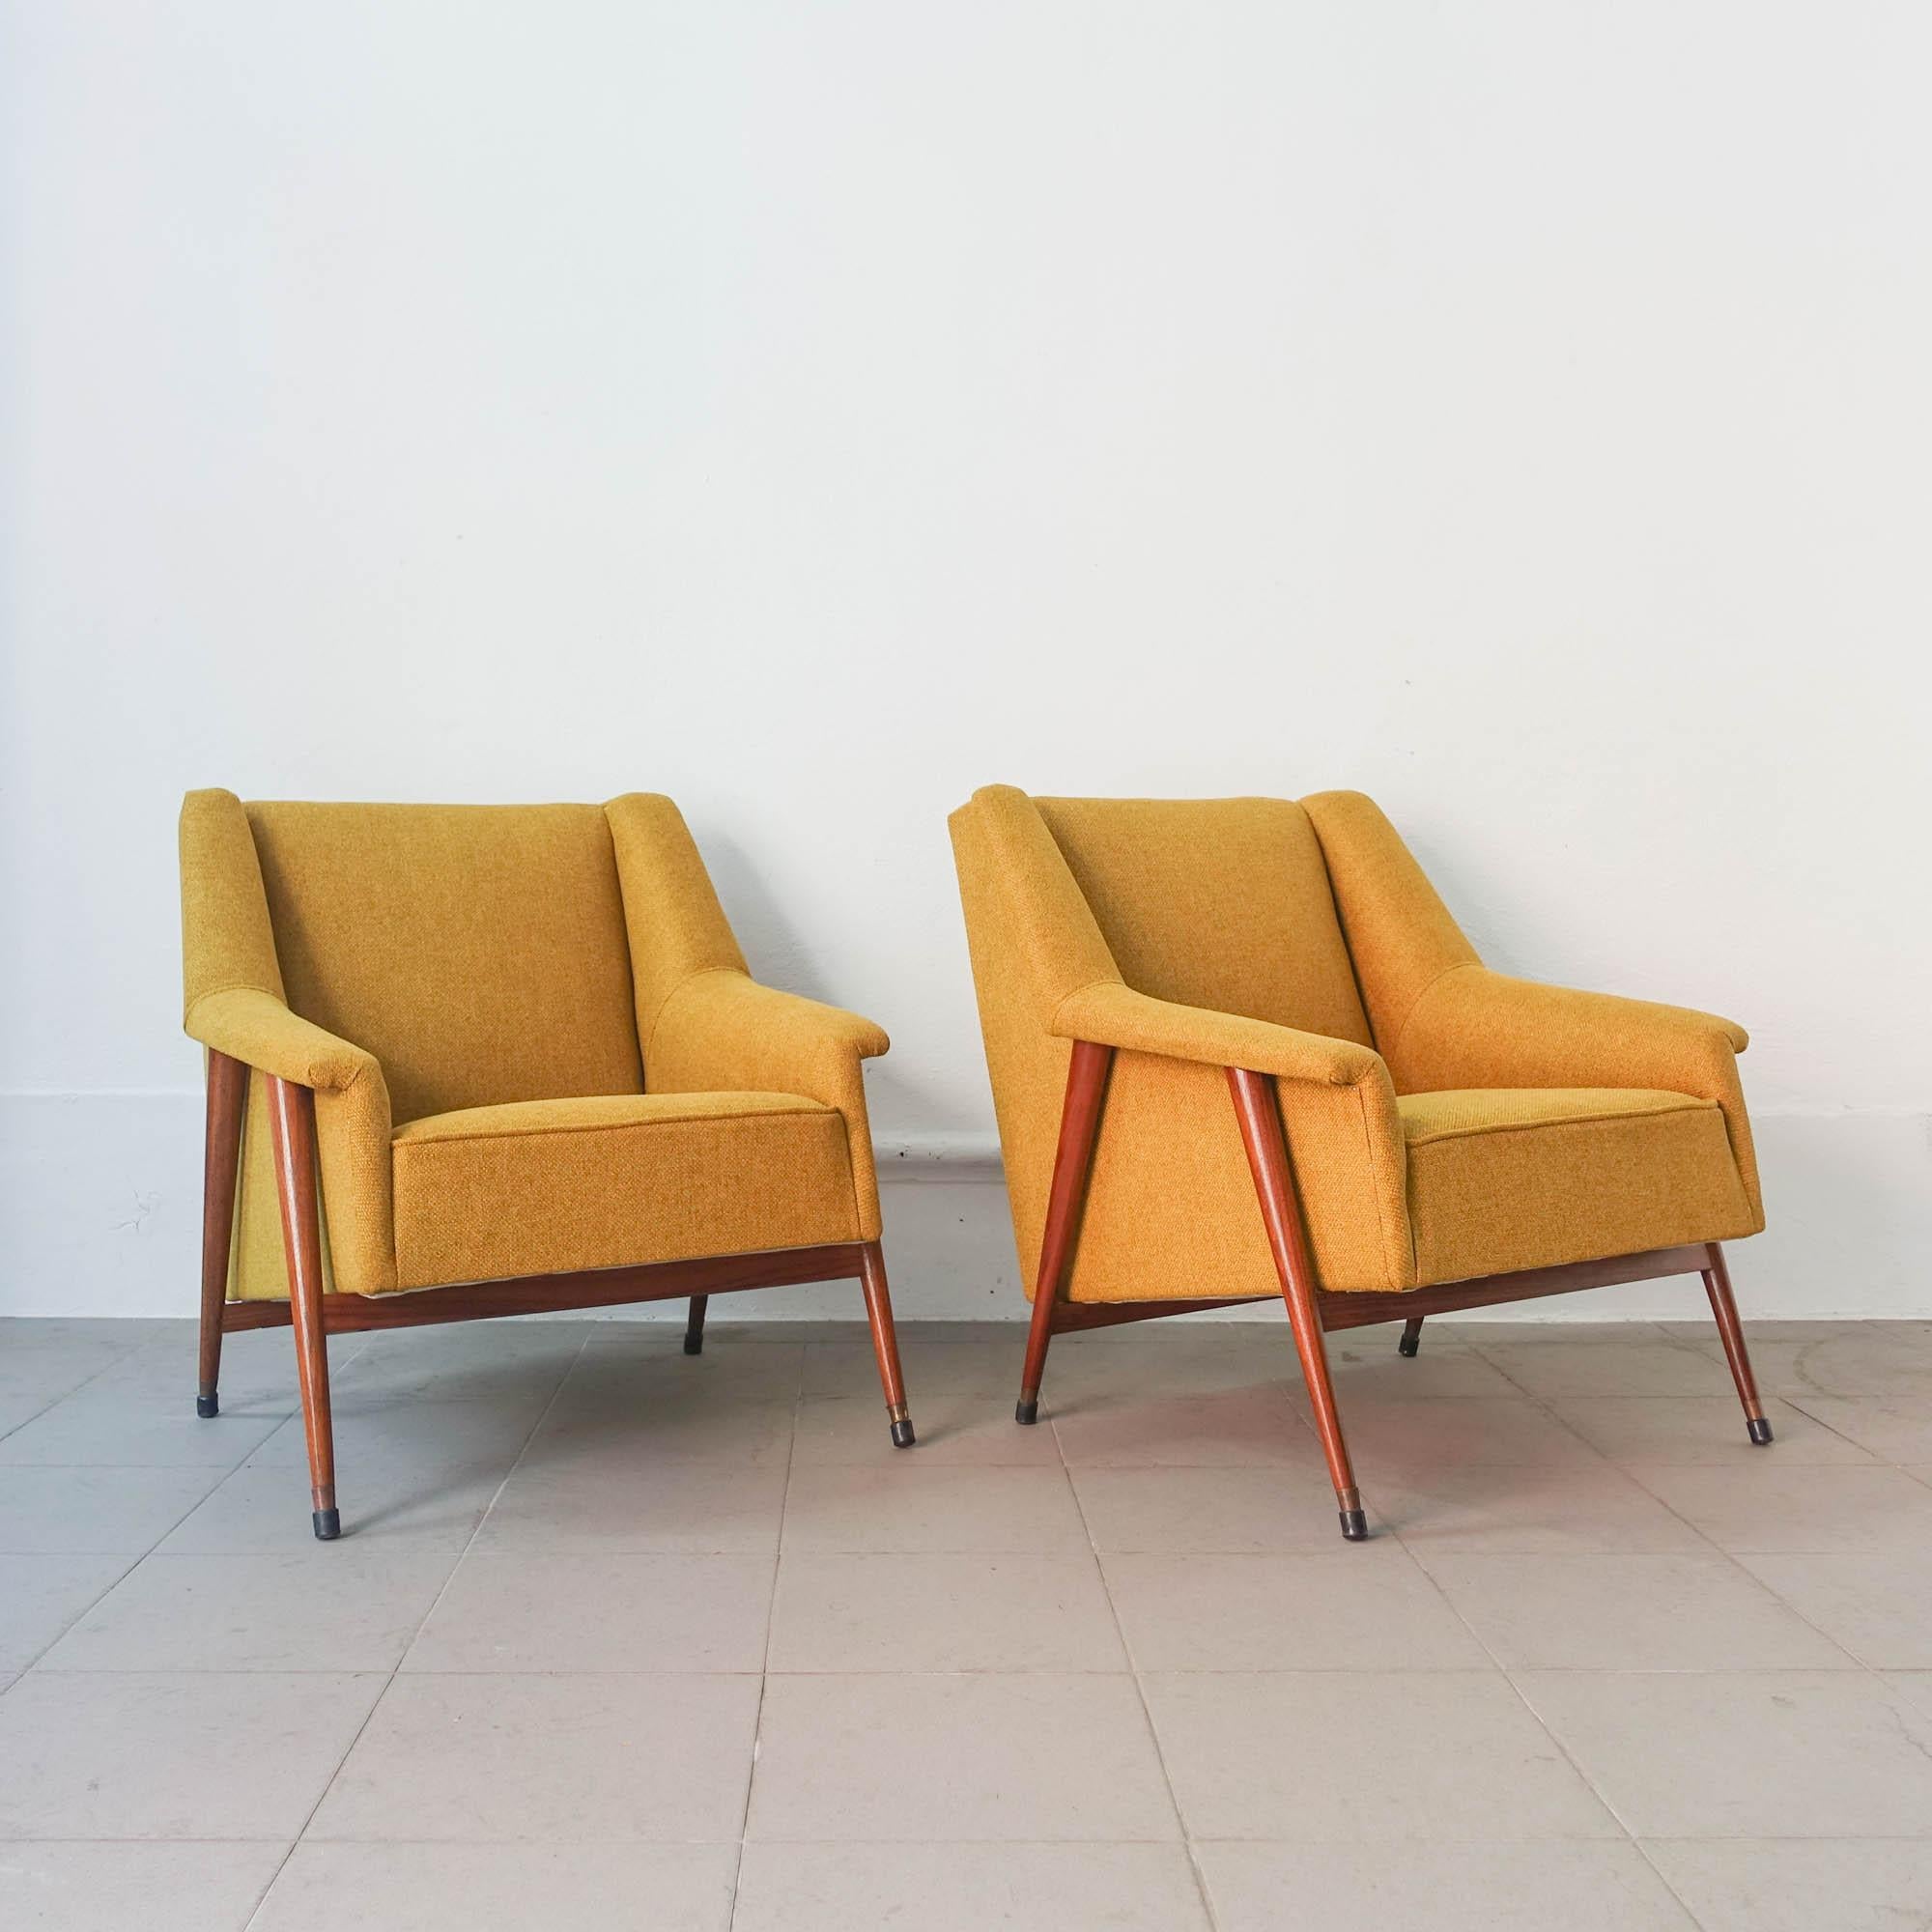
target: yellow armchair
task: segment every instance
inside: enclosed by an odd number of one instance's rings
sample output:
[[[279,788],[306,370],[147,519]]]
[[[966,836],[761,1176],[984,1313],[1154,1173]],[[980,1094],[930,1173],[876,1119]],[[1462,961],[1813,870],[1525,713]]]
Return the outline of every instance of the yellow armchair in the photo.
[[[1367,1534],[1325,1364],[1323,1330],[1401,1319],[1403,1354],[1414,1355],[1426,1315],[1682,1271],[1703,1275],[1754,1442],[1769,1443],[1719,1243],[1762,1229],[1758,1175],[1736,1064],[1743,1029],[1688,1009],[1514,980],[1486,968],[1381,811],[1362,794],[1336,791],[1302,800],[1149,801],[1032,798],[1009,785],[983,788],[951,821],[1023,1283],[1034,1308],[1016,1417],[1033,1422],[1053,1333],[1283,1294],[1349,1538]]]
[[[234,1328],[292,1323],[307,1425],[316,1535],[339,1534],[326,1360],[328,1333],[687,1296],[686,1352],[699,1352],[710,1293],[851,1276],[862,1281],[895,1443],[913,1443],[892,1319],[861,1063],[889,1045],[871,1022],[753,982],[676,806],[640,793],[599,806],[488,807],[252,804],[211,789],[187,794],[181,822],[185,1030],[209,1051],[199,1414],[216,1414],[221,1336]]]

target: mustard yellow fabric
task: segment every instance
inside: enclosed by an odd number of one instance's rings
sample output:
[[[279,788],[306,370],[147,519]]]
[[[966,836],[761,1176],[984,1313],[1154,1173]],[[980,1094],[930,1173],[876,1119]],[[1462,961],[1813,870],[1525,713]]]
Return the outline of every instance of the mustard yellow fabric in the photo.
[[[1404,1096],[1398,1101],[1408,1151],[1408,1197],[1420,1282],[1444,1281],[1749,1235],[1759,1224],[1729,1151],[1721,1110],[1713,1102],[1662,1090],[1457,1090]]]
[[[618,1135],[637,1151],[600,1170],[587,1154],[569,1168],[628,1189],[659,1184],[689,1189],[713,1150],[706,1190],[762,1186],[771,1198],[757,1215],[717,1199],[585,1215],[586,1233],[568,1238],[534,1208],[529,1188],[504,1187],[502,1215],[527,1224],[511,1274],[664,1259],[651,1244],[712,1234],[717,1243],[677,1253],[722,1253],[876,1236],[880,1225],[860,1061],[888,1044],[870,1023],[753,983],[684,822],[669,799],[638,793],[598,806],[476,807],[244,804],[224,790],[188,793],[181,820],[185,1030],[250,1066],[230,1293],[246,1299],[287,1296],[262,1080],[269,1073],[315,1088],[327,1278],[343,1293],[377,1293],[428,1285],[419,1258],[463,1256],[467,1280],[489,1252],[490,1228],[422,1236],[410,1265],[402,1265],[399,1175],[449,1172],[477,1209],[471,1177],[526,1158],[540,1173],[565,1159],[519,1128],[495,1151],[427,1158],[410,1131],[449,1117],[546,1102],[637,1102],[649,1091],[683,1094],[681,1124],[652,1114]],[[812,1126],[778,1128],[765,1106],[705,1108],[704,1088],[731,1095],[784,1094]],[[792,1181],[744,1180],[786,1133],[801,1135]],[[623,1242],[629,1229],[647,1249],[595,1264],[526,1257]],[[412,1229],[440,1226],[417,1186],[408,1208]],[[810,1224],[843,1232],[792,1237],[786,1231]],[[828,1131],[839,1141],[836,1163],[817,1151]]]
[[[1317,1276],[1331,1291],[1382,1291],[1754,1232],[1763,1220],[1735,1060],[1743,1030],[1700,1013],[1514,981],[1488,971],[1384,815],[1360,793],[1335,792],[1288,801],[1036,801],[1011,786],[987,786],[952,816],[952,830],[1022,1278],[1032,1296],[1072,1039],[1117,1047],[1067,1293],[1079,1301],[1278,1294],[1225,1079],[1229,1064],[1273,1075]]]
[[[457,1111],[406,1123],[394,1137],[395,1207],[399,1286],[408,1289],[525,1274],[625,1265],[860,1239],[843,1120],[838,1111],[795,1094],[747,1092],[618,1095],[535,1101]]]

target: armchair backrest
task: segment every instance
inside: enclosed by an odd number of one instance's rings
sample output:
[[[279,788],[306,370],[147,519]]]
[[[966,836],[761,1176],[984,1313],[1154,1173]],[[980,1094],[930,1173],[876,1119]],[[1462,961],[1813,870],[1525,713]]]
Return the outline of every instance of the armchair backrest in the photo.
[[[611,823],[601,805],[484,807],[239,802],[226,792],[191,793],[184,816],[184,909],[188,1001],[221,987],[199,979],[254,984],[270,976],[292,1010],[375,1055],[383,1065],[395,1122],[506,1101],[642,1091],[643,1084],[626,915]]]

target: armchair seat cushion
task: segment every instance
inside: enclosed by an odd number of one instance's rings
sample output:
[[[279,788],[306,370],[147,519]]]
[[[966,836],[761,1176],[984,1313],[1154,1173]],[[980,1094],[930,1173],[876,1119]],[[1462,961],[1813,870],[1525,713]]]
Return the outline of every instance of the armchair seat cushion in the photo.
[[[1681,1093],[1648,1089],[1549,1089],[1442,1090],[1399,1095],[1397,1102],[1407,1156],[1407,1189],[1418,1286],[1747,1235],[1759,1225],[1727,1136],[1724,1113],[1716,1102]]]
[[[411,1121],[392,1139],[398,1286],[402,1289],[859,1240],[862,1236],[843,1117],[838,1110],[800,1095],[763,1091],[636,1094],[539,1100],[464,1109]]]

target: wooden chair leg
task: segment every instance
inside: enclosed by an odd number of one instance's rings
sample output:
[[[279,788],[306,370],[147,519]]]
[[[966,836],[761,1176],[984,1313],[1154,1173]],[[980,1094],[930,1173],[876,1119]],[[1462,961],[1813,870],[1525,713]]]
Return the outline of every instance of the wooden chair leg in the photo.
[[[230,1264],[242,1122],[248,1074],[245,1064],[213,1049],[208,1053],[200,1327],[196,1413],[205,1420],[218,1415],[218,1385],[224,1313]]]
[[[900,1448],[914,1446],[916,1439],[905,1394],[886,1271],[880,1243],[875,1240],[863,1245],[861,1277],[870,1331],[888,1409],[893,1444]]]
[[[1398,1344],[1399,1355],[1412,1359],[1419,1353],[1419,1343],[1424,1318],[1417,1317],[1408,1319],[1405,1322],[1403,1332]]]
[[[271,1076],[268,1080],[272,1146],[291,1294],[293,1325],[312,1489],[312,1527],[318,1540],[334,1540],[341,1532],[335,1493],[334,1460],[324,1315],[313,1091]]]
[[[1709,1264],[1701,1273],[1736,1388],[1746,1415],[1749,1439],[1761,1447],[1773,1441],[1773,1432],[1757,1390],[1722,1249],[1718,1242],[1708,1244]]]
[[[1014,1412],[1017,1423],[1036,1424],[1045,1360],[1085,1193],[1113,1048],[1076,1040],[1072,1048],[1041,1249],[1020,1392]]]
[[[682,1350],[689,1357],[701,1353],[708,1295],[695,1294],[690,1299],[688,1320]]]
[[[1276,1264],[1315,1421],[1335,1491],[1343,1536],[1352,1542],[1366,1539],[1367,1525],[1343,1435],[1326,1361],[1315,1279],[1307,1253],[1272,1078],[1250,1070],[1230,1067],[1228,1078],[1272,1255]]]

